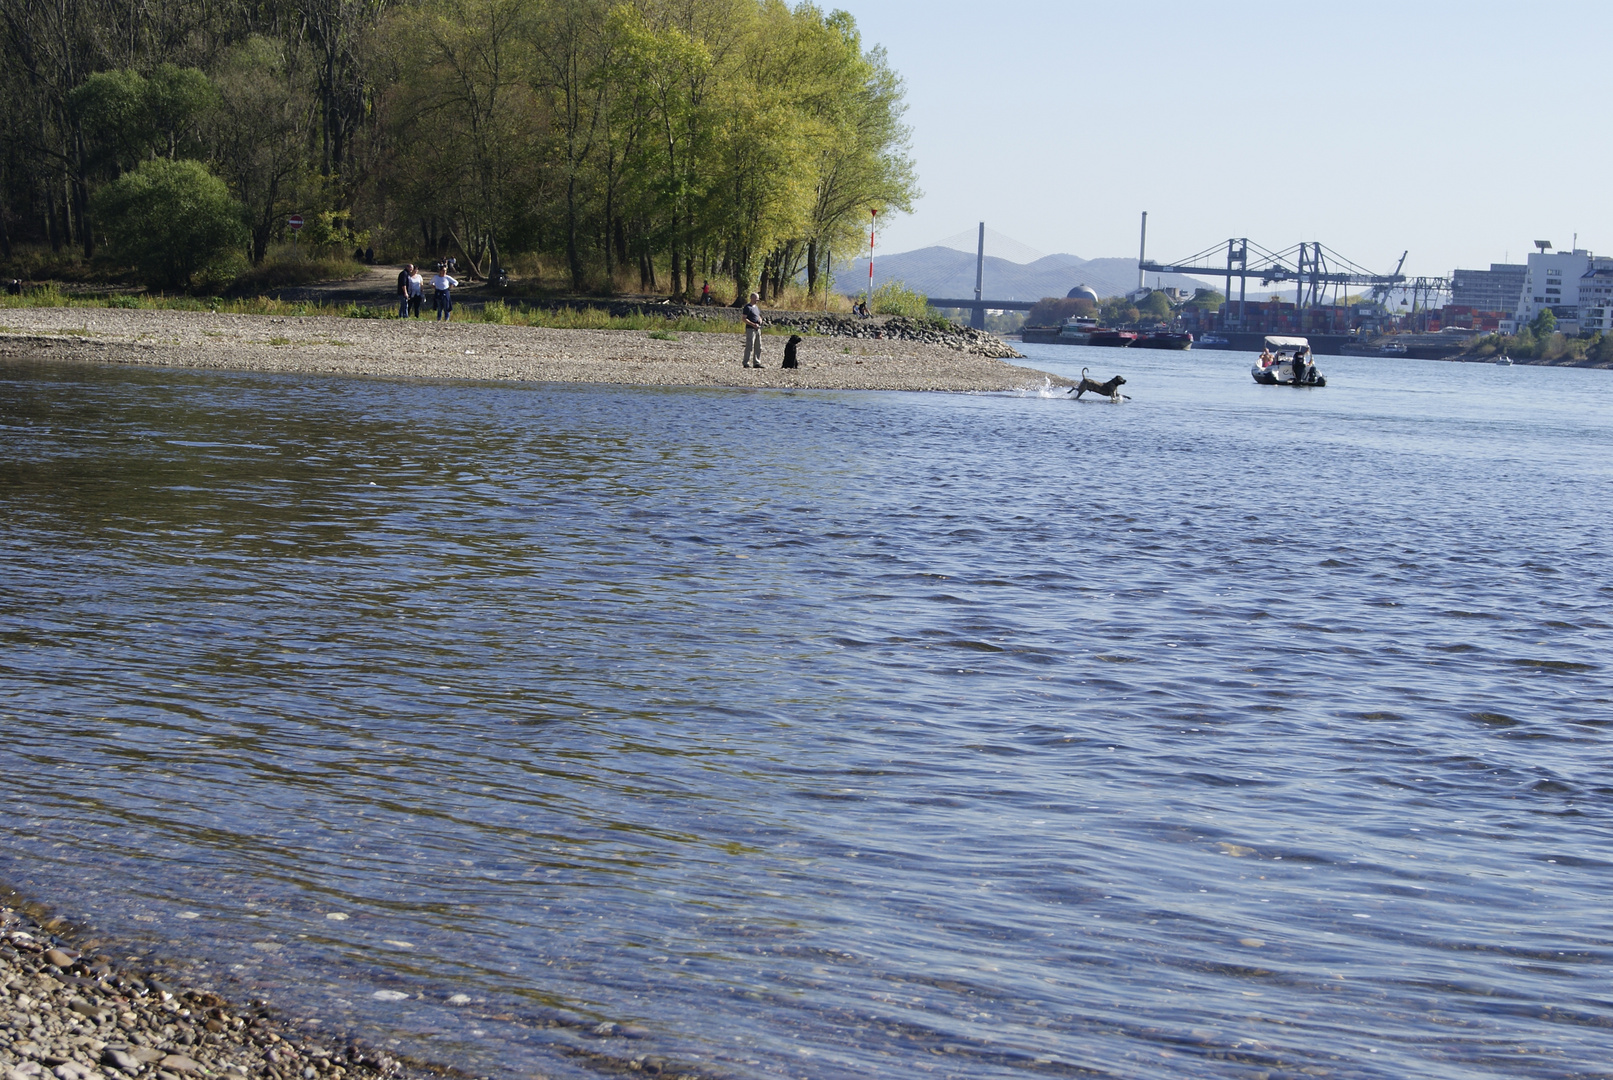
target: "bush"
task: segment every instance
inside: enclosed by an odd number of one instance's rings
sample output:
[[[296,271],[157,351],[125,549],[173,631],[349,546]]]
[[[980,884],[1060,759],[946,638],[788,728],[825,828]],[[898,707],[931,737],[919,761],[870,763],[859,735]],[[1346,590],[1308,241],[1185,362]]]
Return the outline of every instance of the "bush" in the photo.
[[[111,256],[126,265],[135,266],[147,283],[155,288],[188,289],[202,277],[226,276],[242,259],[241,251],[248,239],[239,205],[231,197],[223,181],[212,175],[202,163],[188,160],[149,159],[96,193],[91,207],[94,220],[107,237]]]
[[[903,315],[916,319],[926,320],[934,318],[925,295],[909,289],[900,281],[890,280],[875,289],[869,301],[871,312],[877,314]]]
[[[246,269],[236,276],[230,292],[240,295],[250,295],[274,289],[325,281],[342,280],[361,277],[367,274],[367,268],[345,255],[326,255],[309,257],[295,251],[281,250],[269,256],[257,266]]]

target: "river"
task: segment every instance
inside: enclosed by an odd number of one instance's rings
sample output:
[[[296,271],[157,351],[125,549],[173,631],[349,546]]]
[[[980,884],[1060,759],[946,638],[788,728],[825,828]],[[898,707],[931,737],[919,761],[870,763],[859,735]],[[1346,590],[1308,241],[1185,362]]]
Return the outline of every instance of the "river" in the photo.
[[[1322,357],[1327,389],[1256,387],[1242,355],[1026,347],[1032,366],[1128,377],[1124,404],[1043,393],[962,395],[388,381],[7,362],[0,369],[0,719],[8,735],[0,797],[0,879],[85,924],[123,955],[169,964],[308,1023],[482,1075],[584,1077],[644,1055],[712,1077],[1575,1077],[1605,1076],[1613,1056],[1611,480],[1613,388],[1608,372]]]

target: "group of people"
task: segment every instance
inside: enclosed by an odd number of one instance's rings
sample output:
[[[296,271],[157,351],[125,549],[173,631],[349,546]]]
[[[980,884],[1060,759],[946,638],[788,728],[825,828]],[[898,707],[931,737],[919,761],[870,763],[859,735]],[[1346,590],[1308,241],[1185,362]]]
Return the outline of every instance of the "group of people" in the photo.
[[[416,266],[410,263],[399,273],[397,285],[399,300],[398,318],[419,317],[424,298],[423,292],[425,279]],[[452,303],[452,289],[461,283],[450,274],[452,260],[436,263],[431,281],[437,321],[451,321]]]
[[[1301,346],[1294,354],[1291,360],[1294,383],[1301,385],[1305,385],[1315,380],[1315,371],[1309,346]],[[1258,358],[1258,365],[1263,369],[1269,368],[1283,359],[1282,355],[1272,353],[1269,347],[1264,347]]]

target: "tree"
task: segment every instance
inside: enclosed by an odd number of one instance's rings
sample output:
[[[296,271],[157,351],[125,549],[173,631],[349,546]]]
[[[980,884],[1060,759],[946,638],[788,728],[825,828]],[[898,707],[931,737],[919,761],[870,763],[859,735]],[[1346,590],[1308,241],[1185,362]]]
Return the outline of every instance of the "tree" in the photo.
[[[92,218],[106,234],[112,257],[138,269],[145,280],[156,288],[188,288],[201,272],[223,267],[246,242],[248,234],[241,220],[241,211],[222,180],[212,175],[200,161],[150,159],[97,192],[91,202]]]
[[[1098,305],[1083,297],[1046,297],[1039,300],[1027,314],[1025,321],[1026,325],[1039,326],[1051,326],[1060,325],[1074,317],[1081,316],[1091,317],[1098,313]]]
[[[1158,320],[1169,320],[1174,313],[1168,298],[1163,292],[1155,290],[1136,305],[1137,317]]]
[[[1556,317],[1550,308],[1543,308],[1531,322],[1530,327],[1537,339],[1547,339],[1556,331]]]
[[[503,241],[528,203],[542,125],[527,80],[532,64],[526,27],[527,7],[519,0],[447,0],[412,12],[394,23],[392,39],[400,71],[386,108],[397,155],[391,163],[402,183],[405,204],[446,218],[447,234],[475,274],[497,276],[503,254]]]
[[[229,54],[219,68],[216,83],[220,103],[209,135],[218,171],[244,206],[246,222],[251,233],[250,259],[255,266],[263,261],[270,241],[293,210],[299,209],[297,198],[311,171],[306,151],[310,140],[312,120],[311,96],[294,84],[282,43],[255,35]]]

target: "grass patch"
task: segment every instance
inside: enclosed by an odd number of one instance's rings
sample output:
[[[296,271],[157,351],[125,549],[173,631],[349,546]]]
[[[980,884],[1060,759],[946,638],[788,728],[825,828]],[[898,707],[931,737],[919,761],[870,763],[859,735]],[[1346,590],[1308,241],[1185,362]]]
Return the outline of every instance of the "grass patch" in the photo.
[[[350,303],[338,305],[298,301],[285,301],[259,296],[217,298],[152,294],[69,294],[51,283],[18,296],[0,295],[0,308],[44,308],[166,310],[251,315],[343,317],[357,319],[383,319],[391,317],[394,307]],[[454,322],[564,329],[641,331],[656,334],[693,333],[742,334],[744,325],[739,319],[682,317],[670,318],[652,313],[614,316],[602,308],[550,308],[513,305],[497,300],[479,306],[457,305]],[[767,335],[782,336],[799,332],[787,326],[768,326],[762,332]]]
[[[235,276],[229,287],[229,291],[245,295],[275,289],[335,280],[344,280],[365,276],[367,268],[349,257],[331,256],[306,257],[295,253],[278,254],[267,257],[259,266],[247,268]]]
[[[662,330],[651,330],[648,336],[653,339],[667,341],[676,341],[677,337],[675,335]]]

